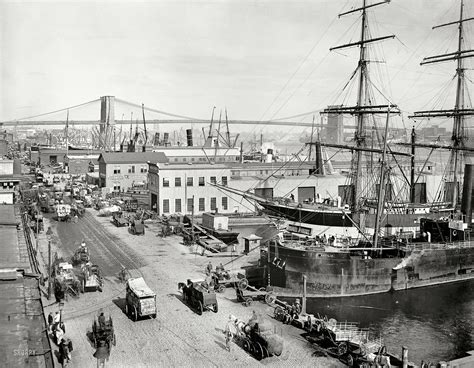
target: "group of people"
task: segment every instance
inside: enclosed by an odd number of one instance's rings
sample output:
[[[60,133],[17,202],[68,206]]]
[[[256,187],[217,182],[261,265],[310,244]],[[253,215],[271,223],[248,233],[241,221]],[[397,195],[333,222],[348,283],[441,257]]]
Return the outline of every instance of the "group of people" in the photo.
[[[54,315],[51,311],[48,316],[48,332],[52,334],[54,340],[58,346],[62,362],[69,362],[71,359],[71,353],[73,349],[72,342],[65,334],[66,330],[64,322],[62,321],[60,312],[56,312]]]
[[[293,320],[298,318],[302,311],[302,306],[301,308],[300,300],[297,298],[293,304],[291,306],[290,304],[286,305],[284,318],[282,322],[286,324],[290,324]]]

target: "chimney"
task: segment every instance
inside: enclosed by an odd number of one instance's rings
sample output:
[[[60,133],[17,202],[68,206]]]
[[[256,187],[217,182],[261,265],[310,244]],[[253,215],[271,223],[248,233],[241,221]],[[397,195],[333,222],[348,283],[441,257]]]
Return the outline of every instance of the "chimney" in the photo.
[[[186,130],[187,142],[187,146],[192,147],[193,145],[193,138],[192,129],[188,129]]]

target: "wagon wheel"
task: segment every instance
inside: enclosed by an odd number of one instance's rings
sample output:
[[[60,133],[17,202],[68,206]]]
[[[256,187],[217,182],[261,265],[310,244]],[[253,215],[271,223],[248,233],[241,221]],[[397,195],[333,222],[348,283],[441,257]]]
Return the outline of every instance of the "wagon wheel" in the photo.
[[[135,306],[133,306],[133,308],[131,312],[132,314],[132,319],[133,321],[137,321],[138,317],[137,311]]]
[[[246,289],[248,286],[248,280],[245,278],[244,278],[240,280],[238,286],[241,290],[246,290]]]
[[[216,302],[213,307],[213,312],[216,313],[218,312],[218,306],[217,302]]]
[[[347,353],[348,349],[348,346],[346,342],[340,342],[337,346],[337,351],[339,356],[341,356]]]
[[[83,293],[85,292],[85,279],[83,279],[80,286],[80,292]]]
[[[348,367],[353,367],[354,365],[354,359],[351,354],[348,354],[346,358],[346,363]]]
[[[201,301],[199,301],[198,304],[198,309],[197,311],[199,315],[202,315],[204,307],[203,309],[203,305]]]
[[[262,347],[260,343],[256,342],[254,345],[254,354],[257,360],[262,360],[264,357],[264,352]]]
[[[129,308],[127,303],[125,306],[125,313],[128,317],[129,315]]]
[[[247,307],[251,306],[252,302],[252,298],[251,297],[247,297],[246,299],[245,297],[245,300],[243,304]]]
[[[116,346],[116,337],[114,333],[113,335],[112,342],[113,346]]]
[[[223,285],[219,285],[217,289],[217,292],[221,293],[225,291],[224,290],[227,288]]]
[[[243,342],[243,346],[244,350],[250,353],[251,351],[251,345],[250,341],[246,338]]]
[[[268,349],[264,346],[262,345],[263,354],[263,358],[270,357],[270,355]]]
[[[276,300],[276,296],[274,294],[270,293],[269,293],[265,295],[265,302],[270,305],[274,303]]]
[[[285,315],[285,311],[284,311],[283,307],[279,306],[276,306],[274,310],[274,318],[279,321],[283,321]]]
[[[265,287],[261,287],[257,290],[260,292],[266,292],[266,288]]]

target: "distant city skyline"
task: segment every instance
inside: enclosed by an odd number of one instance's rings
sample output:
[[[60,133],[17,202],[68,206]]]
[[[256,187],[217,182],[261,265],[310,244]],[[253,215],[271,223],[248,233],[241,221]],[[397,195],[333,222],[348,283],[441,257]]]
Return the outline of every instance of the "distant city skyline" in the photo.
[[[258,1],[209,1],[144,2],[140,1],[61,1],[4,1],[0,4],[2,41],[2,95],[0,109],[0,121],[18,119],[92,100],[104,95],[111,95],[165,111],[209,120],[213,106],[217,107],[216,114],[227,107],[230,119],[267,120],[291,116],[323,108],[330,104],[354,103],[351,93],[337,94],[357,65],[358,48],[329,52],[329,47],[357,41],[360,33],[359,13],[338,18],[337,14],[360,6],[362,1]],[[452,92],[455,63],[450,62],[429,66],[418,65],[423,57],[455,51],[457,26],[431,30],[432,26],[458,19],[460,0],[394,0],[388,4],[371,8],[369,12],[371,37],[395,34],[396,39],[377,44],[371,57],[374,84],[406,113],[419,109],[429,109],[436,92],[443,89]],[[465,17],[474,16],[473,3],[465,1]],[[115,119],[129,119],[130,109],[116,112]],[[453,107],[453,95],[443,101],[446,108]],[[309,115],[292,120],[309,122],[313,118]],[[435,123],[449,129],[451,122],[447,120]],[[71,120],[78,119],[82,113],[71,111]],[[466,32],[472,33],[473,25],[466,22]],[[64,119],[64,114],[50,116],[54,120]],[[147,114],[149,119],[159,119],[160,115]],[[402,121],[403,126],[412,126],[412,121]],[[383,70],[388,79],[379,78]],[[263,125],[252,129],[257,133]],[[140,119],[138,110],[133,117]],[[464,46],[473,49],[472,43]]]

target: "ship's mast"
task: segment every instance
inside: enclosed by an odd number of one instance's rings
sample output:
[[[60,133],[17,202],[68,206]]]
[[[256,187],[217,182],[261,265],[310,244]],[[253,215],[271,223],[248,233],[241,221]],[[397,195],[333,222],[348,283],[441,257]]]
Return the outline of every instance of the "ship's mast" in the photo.
[[[363,151],[371,151],[366,146],[366,116],[369,114],[385,114],[390,107],[393,113],[399,113],[397,106],[391,104],[385,105],[372,105],[368,98],[368,70],[367,66],[368,62],[366,45],[370,43],[396,37],[392,35],[373,38],[367,38],[368,34],[368,16],[366,9],[391,2],[389,0],[367,5],[367,0],[363,0],[362,7],[339,14],[339,17],[356,12],[362,11],[360,40],[356,42],[346,44],[330,48],[331,51],[339,49],[357,46],[360,47],[358,66],[358,85],[356,106],[344,107],[339,106],[326,108],[322,113],[327,114],[331,113],[348,114],[356,115],[357,126],[354,137],[355,143],[352,170],[352,210],[359,213],[361,209],[362,175]],[[380,150],[375,151],[380,152]]]
[[[459,20],[432,27],[434,29],[452,25],[458,25],[458,42],[457,51],[455,52],[432,56],[424,58],[420,65],[456,60],[457,64],[456,72],[457,82],[455,105],[453,109],[447,110],[442,110],[420,111],[414,113],[413,118],[428,117],[453,117],[452,143],[452,147],[448,147],[452,150],[452,157],[449,162],[453,162],[453,186],[452,205],[455,209],[459,201],[459,195],[458,184],[461,179],[458,172],[461,168],[460,157],[462,151],[466,150],[470,151],[470,149],[465,147],[466,136],[464,130],[464,124],[465,116],[474,116],[474,109],[468,108],[464,105],[464,99],[465,81],[463,60],[466,58],[474,57],[474,50],[463,50],[464,30],[463,23],[474,20],[472,17],[464,19],[463,11],[464,9],[464,0],[460,1],[460,15]]]

